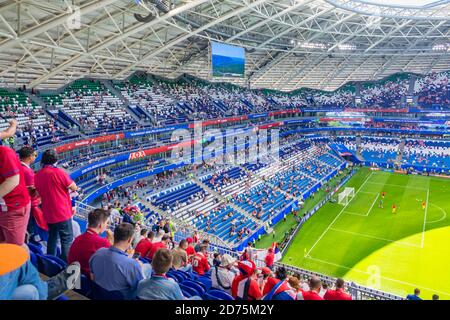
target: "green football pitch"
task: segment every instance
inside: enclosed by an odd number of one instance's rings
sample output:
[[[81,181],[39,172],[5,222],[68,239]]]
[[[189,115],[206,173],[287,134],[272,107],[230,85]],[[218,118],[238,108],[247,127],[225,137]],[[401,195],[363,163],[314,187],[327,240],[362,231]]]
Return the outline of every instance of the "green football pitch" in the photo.
[[[282,262],[331,276],[340,277],[356,283],[402,296],[412,292],[416,287],[421,288],[423,299],[431,299],[432,294],[438,294],[441,299],[450,299],[450,214],[450,180],[441,178],[398,174],[380,171],[372,171],[367,168],[361,168],[344,187],[355,187],[355,196],[345,205],[328,202],[312,217],[302,227],[284,256]],[[380,207],[381,192],[386,192],[382,207]],[[397,214],[392,213],[392,204],[397,205]],[[426,201],[426,208],[422,208],[422,201]]]

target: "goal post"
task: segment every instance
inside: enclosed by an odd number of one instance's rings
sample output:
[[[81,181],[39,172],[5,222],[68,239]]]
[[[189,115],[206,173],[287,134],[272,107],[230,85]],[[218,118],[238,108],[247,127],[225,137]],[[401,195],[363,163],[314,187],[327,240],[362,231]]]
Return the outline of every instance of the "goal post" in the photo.
[[[355,190],[354,188],[346,187],[338,196],[338,203],[341,205],[347,205],[354,196],[355,194]]]

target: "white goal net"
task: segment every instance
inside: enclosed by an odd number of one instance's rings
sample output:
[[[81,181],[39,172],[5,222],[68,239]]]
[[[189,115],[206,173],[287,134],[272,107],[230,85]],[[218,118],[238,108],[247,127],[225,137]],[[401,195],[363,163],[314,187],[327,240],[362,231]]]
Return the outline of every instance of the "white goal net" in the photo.
[[[346,205],[347,205],[354,196],[355,194],[355,189],[353,188],[346,187],[338,196],[338,203],[345,206]]]

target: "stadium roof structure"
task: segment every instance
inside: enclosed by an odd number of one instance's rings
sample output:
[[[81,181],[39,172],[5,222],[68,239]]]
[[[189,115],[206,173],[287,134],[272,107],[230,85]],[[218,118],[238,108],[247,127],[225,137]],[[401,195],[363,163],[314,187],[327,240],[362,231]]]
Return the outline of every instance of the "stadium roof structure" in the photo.
[[[246,77],[242,79],[214,79],[242,85],[250,84],[252,88],[267,88],[288,91],[302,87],[333,90],[350,81],[376,80],[397,72],[425,73],[450,69],[450,0],[172,0],[3,0],[0,4],[0,86],[24,86],[42,88],[56,88],[77,78],[86,76],[116,79],[124,79],[135,71],[140,70],[174,79],[184,73],[211,80],[209,45],[210,40],[246,47]]]

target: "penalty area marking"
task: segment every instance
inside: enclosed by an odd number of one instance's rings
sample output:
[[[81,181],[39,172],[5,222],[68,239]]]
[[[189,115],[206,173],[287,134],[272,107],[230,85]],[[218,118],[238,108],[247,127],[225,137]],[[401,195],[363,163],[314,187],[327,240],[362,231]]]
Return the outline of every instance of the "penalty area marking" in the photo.
[[[373,174],[373,170],[368,176],[366,179],[355,193],[354,195],[342,209],[321,235],[316,241],[313,245],[305,255],[305,257],[308,257],[310,253],[315,247],[332,226],[342,214],[345,210],[349,204],[356,196],[363,187],[372,176]]]

